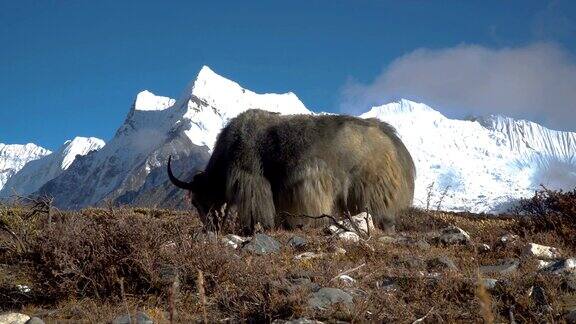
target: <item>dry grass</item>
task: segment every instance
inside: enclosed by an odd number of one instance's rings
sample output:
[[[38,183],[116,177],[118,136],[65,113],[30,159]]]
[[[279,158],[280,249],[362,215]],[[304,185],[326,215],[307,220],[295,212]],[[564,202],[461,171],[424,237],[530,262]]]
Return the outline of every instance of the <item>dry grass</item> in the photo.
[[[522,244],[533,242],[555,246],[568,255],[575,251],[570,241],[558,236],[554,229],[525,231],[519,218],[409,210],[399,221],[397,234],[425,240],[434,231],[449,225],[456,225],[469,232],[475,243],[485,243],[497,247],[486,253],[478,253],[474,245],[421,248],[415,245],[395,245],[383,243],[374,235],[366,244],[348,244],[328,239],[317,228],[292,232],[278,231],[268,233],[283,244],[281,253],[259,256],[227,247],[219,241],[201,240],[202,226],[192,213],[164,210],[132,209],[90,209],[53,215],[52,224],[48,227],[45,215],[31,213],[26,207],[0,207],[0,222],[6,230],[0,231],[0,311],[17,310],[49,320],[64,319],[89,322],[107,322],[129,309],[131,313],[142,310],[159,322],[185,322],[246,321],[269,322],[274,320],[305,317],[323,320],[409,322],[425,317],[424,322],[509,322],[511,317],[520,322],[561,321],[566,308],[575,295],[565,285],[564,278],[537,273],[535,261],[526,260],[514,274],[494,276],[505,283],[490,291],[478,285],[478,265],[492,264],[502,258],[520,257]],[[354,308],[336,307],[323,311],[313,310],[306,306],[309,295],[316,286],[342,288],[354,294]],[[295,234],[306,238],[309,242],[305,250],[295,251],[285,244]],[[533,285],[543,288],[549,308],[539,305],[528,293]],[[499,236],[513,232],[521,236],[516,245],[497,248]],[[453,259],[458,271],[440,268],[428,261],[442,256]],[[302,261],[294,259],[294,255],[303,251],[325,252],[326,257]],[[363,265],[349,275],[358,281],[351,286],[335,278],[339,273]],[[348,250],[345,254],[330,253],[338,246]],[[23,292],[17,288],[17,284],[30,286],[31,292]],[[296,286],[296,281],[309,283]]]

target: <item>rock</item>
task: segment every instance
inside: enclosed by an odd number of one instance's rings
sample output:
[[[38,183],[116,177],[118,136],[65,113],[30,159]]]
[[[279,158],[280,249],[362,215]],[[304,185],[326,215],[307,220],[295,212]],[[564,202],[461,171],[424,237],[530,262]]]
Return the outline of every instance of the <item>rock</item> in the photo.
[[[220,240],[227,246],[229,246],[235,249],[236,249],[244,244],[248,239],[237,235],[231,234],[229,234],[224,237]]]
[[[537,266],[538,270],[541,270],[546,268],[550,266],[555,263],[554,261],[538,260],[537,261]]]
[[[515,272],[518,268],[521,262],[517,259],[504,259],[494,265],[490,265],[480,266],[480,272],[483,274],[491,274],[495,273],[504,274],[509,274]]]
[[[338,279],[347,284],[350,285],[354,284],[356,281],[356,280],[348,275],[346,275],[344,274],[337,277]]]
[[[339,239],[350,242],[359,242],[360,240],[360,236],[357,234],[353,232],[348,232],[341,232],[335,235],[339,238]]]
[[[23,285],[17,284],[16,287],[21,293],[29,293],[31,290],[29,286],[25,285]]]
[[[408,246],[415,246],[422,250],[427,250],[431,247],[429,243],[425,240],[421,239],[416,240],[416,239],[408,237],[399,237],[383,236],[379,238],[379,241],[386,244],[392,244]]]
[[[487,290],[491,290],[495,289],[498,283],[498,281],[497,279],[487,278],[483,278],[480,282]]]
[[[570,259],[565,259],[557,261],[553,263],[547,267],[542,269],[542,271],[549,272],[555,274],[559,274],[572,272],[576,272],[576,258],[568,258]]]
[[[24,314],[18,313],[8,313],[0,315],[0,323],[2,324],[6,323],[7,324],[23,324],[27,322],[30,318],[30,316]]]
[[[297,273],[290,275],[287,279],[290,284],[294,286],[299,286],[307,288],[311,291],[316,291],[320,289],[319,285],[313,282],[310,275],[306,273]]]
[[[278,253],[281,246],[279,242],[273,238],[267,235],[262,233],[257,233],[243,248],[244,250],[249,251],[253,253],[261,255],[271,253]]]
[[[347,252],[344,248],[340,247],[336,247],[332,253],[338,255],[343,255],[347,253]]]
[[[41,319],[37,317],[32,317],[24,324],[45,324],[45,322]]]
[[[523,256],[535,257],[540,259],[544,259],[548,260],[560,258],[561,256],[560,252],[556,248],[537,244],[533,243],[528,243],[525,247],[523,251]]]
[[[427,266],[429,270],[435,269],[439,269],[454,270],[454,271],[458,270],[458,269],[454,262],[449,258],[445,256],[441,256],[428,260],[427,262]]]
[[[355,232],[355,226],[363,233],[358,234],[366,234],[369,232],[373,232],[375,228],[373,222],[372,216],[365,212],[359,214],[351,217],[350,218],[354,225],[347,219],[338,222],[339,224],[348,229],[352,232]],[[344,231],[343,229],[335,225],[330,225],[326,230],[331,234],[336,234]]]
[[[276,320],[271,323],[276,324],[323,324],[324,322],[317,321],[315,320],[311,320],[304,318],[298,318],[300,319],[288,320]]]
[[[469,234],[460,228],[455,226],[449,226],[441,230],[440,234],[434,238],[434,241],[446,245],[465,244],[469,244],[471,240]]]
[[[344,304],[348,307],[352,306],[353,297],[349,294],[340,289],[334,288],[322,288],[312,294],[308,301],[308,305],[312,308],[320,310],[326,309],[331,306],[338,303]]]
[[[140,324],[152,324],[154,323],[152,319],[146,314],[143,312],[139,311],[134,315],[136,316],[131,316],[127,314],[122,315],[115,318],[112,322],[112,324],[129,324],[133,323]]]
[[[490,251],[491,249],[491,248],[488,244],[482,243],[477,245],[477,251],[480,253],[485,253]]]
[[[379,288],[380,288],[386,292],[392,292],[397,290],[396,279],[392,277],[386,277],[381,281],[377,281],[376,283],[376,287]]]
[[[326,255],[323,253],[305,252],[295,256],[294,259],[299,260],[307,260],[311,259],[324,257]]]
[[[295,235],[288,240],[288,245],[293,248],[296,249],[300,249],[306,246],[308,242],[303,238],[299,236]]]
[[[518,241],[519,240],[519,236],[515,234],[505,234],[505,235],[499,238],[498,242],[502,244],[507,244]]]

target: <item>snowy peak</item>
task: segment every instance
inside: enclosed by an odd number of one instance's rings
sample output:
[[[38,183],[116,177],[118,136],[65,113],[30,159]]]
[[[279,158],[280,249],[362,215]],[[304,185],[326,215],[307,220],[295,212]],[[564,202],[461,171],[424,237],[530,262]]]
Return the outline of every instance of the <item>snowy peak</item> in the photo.
[[[185,133],[194,144],[207,147],[211,149],[215,143],[217,135],[230,119],[249,109],[261,109],[284,114],[307,114],[311,113],[294,93],[277,94],[271,93],[259,94],[246,89],[237,83],[217,74],[205,65],[200,71],[197,77],[186,89],[183,95],[175,105],[184,111],[183,121],[190,122],[191,126]]]
[[[154,111],[163,110],[170,107],[175,103],[174,99],[168,97],[158,96],[148,90],[144,90],[137,94],[134,104],[134,109],[141,111]]]
[[[282,94],[267,93],[263,94],[258,94],[244,88],[237,83],[217,74],[207,66],[203,66],[196,79],[189,88],[187,95],[192,95],[204,100],[207,104],[218,109],[223,115],[234,116],[246,110],[256,108],[277,112],[289,114],[306,114],[310,112],[294,93],[290,92]]]
[[[92,137],[77,137],[72,140],[67,141],[55,152],[44,156],[38,159],[31,161],[25,165],[5,183],[4,187],[0,192],[0,196],[9,196],[14,192],[24,195],[32,193],[37,190],[46,183],[59,175],[70,166],[78,156],[83,156],[104,146],[104,142],[100,139]]]
[[[405,99],[400,99],[400,100],[383,105],[374,107],[370,110],[359,117],[365,118],[377,118],[384,119],[390,116],[405,116],[412,117],[416,115],[425,115],[427,118],[442,119],[446,118],[439,112],[425,104],[412,101]]]
[[[76,158],[77,155],[85,155],[92,151],[98,150],[104,146],[105,142],[99,138],[91,137],[77,137],[72,140],[66,141],[62,147],[58,150],[58,154],[62,157],[61,168],[63,170],[67,169]]]
[[[50,151],[37,145],[30,143],[23,145],[15,144],[9,145],[0,143],[0,189],[2,189],[8,180],[23,167],[28,162],[38,159],[51,153]]]

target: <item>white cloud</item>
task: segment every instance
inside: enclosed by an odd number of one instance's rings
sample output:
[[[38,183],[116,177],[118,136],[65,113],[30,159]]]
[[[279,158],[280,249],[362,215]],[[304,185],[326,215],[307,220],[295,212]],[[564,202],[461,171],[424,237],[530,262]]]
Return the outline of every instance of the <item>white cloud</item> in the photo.
[[[522,47],[493,49],[475,45],[462,45],[451,48],[433,50],[429,49],[418,49],[395,60],[383,70],[372,83],[364,84],[351,80],[343,87],[341,107],[342,111],[353,113],[359,113],[374,105],[379,105],[398,98],[405,98],[422,101],[440,109],[449,116],[460,117],[470,114],[500,114],[542,122],[551,128],[569,130],[576,130],[576,64],[572,56],[559,46],[551,43],[538,43]]]

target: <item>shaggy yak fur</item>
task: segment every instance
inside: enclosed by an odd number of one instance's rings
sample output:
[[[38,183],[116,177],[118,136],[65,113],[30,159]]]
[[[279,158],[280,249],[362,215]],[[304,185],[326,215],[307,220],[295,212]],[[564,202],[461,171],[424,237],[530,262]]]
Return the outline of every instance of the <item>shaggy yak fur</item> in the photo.
[[[339,115],[282,115],[261,110],[248,110],[230,121],[220,133],[210,160],[204,172],[196,174],[191,182],[180,181],[173,175],[168,160],[168,174],[172,182],[177,186],[191,191],[193,204],[198,210],[203,222],[213,222],[214,215],[234,205],[241,226],[247,232],[253,232],[258,223],[266,229],[278,226],[293,228],[305,225],[323,225],[327,219],[305,217],[301,216],[340,215],[345,212],[356,213],[367,211],[372,215],[377,226],[387,231],[394,231],[394,218],[399,211],[410,206],[413,201],[415,169],[411,156],[391,125],[374,119],[364,119]]]

